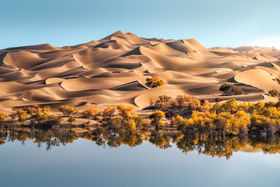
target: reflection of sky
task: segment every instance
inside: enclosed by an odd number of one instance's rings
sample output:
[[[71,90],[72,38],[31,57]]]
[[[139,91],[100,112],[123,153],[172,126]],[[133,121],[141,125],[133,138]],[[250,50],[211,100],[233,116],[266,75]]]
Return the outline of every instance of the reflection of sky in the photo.
[[[1,1],[0,12],[1,23],[0,28],[0,48],[23,45],[49,42],[55,45],[67,45],[76,44],[94,39],[98,39],[117,30],[132,32],[144,37],[179,38],[195,38],[208,47],[213,46],[234,46],[254,44],[280,47],[280,23],[279,0],[268,0],[264,1],[248,0],[171,0],[143,0],[139,1],[133,0],[52,0],[45,1],[30,0],[8,0]]]
[[[214,187],[229,187],[246,186],[263,187],[278,186],[278,180],[280,168],[280,159],[279,155],[265,155],[261,153],[235,153],[228,161],[224,158],[211,158],[210,156],[200,155],[194,152],[186,154],[182,153],[176,146],[165,150],[160,149],[149,143],[144,143],[138,147],[130,148],[126,146],[122,146],[118,148],[107,148],[97,147],[94,142],[83,140],[79,140],[74,143],[58,147],[53,147],[50,151],[46,151],[45,147],[39,148],[29,142],[24,146],[19,143],[7,143],[0,146],[1,152],[0,157],[1,161],[0,174],[1,186],[22,187],[38,186],[42,187],[81,186],[91,186],[106,187],[110,186],[119,187],[136,187],[145,186],[162,187],[169,186]]]

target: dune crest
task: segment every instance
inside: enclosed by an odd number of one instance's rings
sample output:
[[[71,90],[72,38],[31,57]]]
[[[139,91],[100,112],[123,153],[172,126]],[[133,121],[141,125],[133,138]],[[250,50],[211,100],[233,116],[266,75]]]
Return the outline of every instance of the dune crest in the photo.
[[[12,48],[0,50],[0,109],[8,110],[13,107],[42,104],[56,105],[66,103],[77,105],[83,103],[87,105],[94,104],[101,104],[105,105],[123,103],[133,104],[142,109],[158,96],[163,94],[173,96],[187,94],[203,98],[213,98],[220,97],[219,86],[224,83],[229,82],[240,85],[245,92],[244,96],[232,96],[238,99],[246,101],[255,101],[272,98],[263,95],[273,89],[280,91],[278,80],[280,79],[280,51],[273,48],[252,47],[248,46],[236,48],[214,48],[208,49],[194,39],[170,40],[151,38],[142,38],[132,33],[126,33],[119,31],[101,39],[73,46],[61,47],[54,47],[48,44]],[[166,82],[163,86],[151,89],[144,84],[147,77],[159,77]]]

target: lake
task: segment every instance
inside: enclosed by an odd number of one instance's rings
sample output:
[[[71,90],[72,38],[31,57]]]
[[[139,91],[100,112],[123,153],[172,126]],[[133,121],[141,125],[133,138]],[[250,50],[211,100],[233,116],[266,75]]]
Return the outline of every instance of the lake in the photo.
[[[224,155],[212,157],[208,154],[203,153],[202,147],[196,147],[192,150],[186,151],[182,151],[176,144],[171,142],[167,149],[162,149],[157,147],[149,141],[145,141],[134,147],[122,144],[120,146],[112,147],[105,144],[98,144],[94,141],[83,138],[76,138],[70,143],[62,144],[53,140],[51,145],[45,142],[40,143],[32,138],[26,138],[22,141],[6,138],[2,145],[0,145],[0,157],[1,161],[0,172],[0,186],[7,187],[72,187],[76,186],[117,187],[175,187],[179,186],[202,187],[267,187],[272,187],[279,186],[280,160],[280,154],[271,154],[249,149],[244,151],[240,150],[234,151],[227,159]]]

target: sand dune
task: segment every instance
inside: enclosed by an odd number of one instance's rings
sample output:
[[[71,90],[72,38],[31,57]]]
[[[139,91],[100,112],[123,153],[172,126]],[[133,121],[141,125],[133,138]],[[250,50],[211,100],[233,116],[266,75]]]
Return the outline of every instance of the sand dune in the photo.
[[[280,86],[277,82],[273,76],[266,71],[261,69],[250,69],[252,70],[247,70],[243,72],[238,73],[234,78],[236,81],[244,84],[252,86],[265,91],[267,92],[273,89],[280,91]]]
[[[132,33],[124,33],[119,31],[99,40],[74,46],[56,47],[46,44],[5,49],[0,51],[0,109],[8,110],[13,107],[40,104],[58,105],[64,103],[69,103],[75,105],[82,105],[100,104],[105,105],[123,103],[132,104],[142,108],[148,105],[160,95],[166,94],[172,96],[187,94],[199,97],[213,99],[220,97],[219,86],[224,83],[229,82],[239,85],[245,91],[245,95],[228,97],[246,101],[271,100],[272,98],[264,94],[273,89],[280,91],[277,79],[280,79],[280,51],[273,48],[250,47],[228,48],[214,48],[208,49],[194,39],[182,40],[170,40],[141,38]],[[159,77],[166,82],[162,87],[152,89],[145,86],[145,78],[154,76]]]

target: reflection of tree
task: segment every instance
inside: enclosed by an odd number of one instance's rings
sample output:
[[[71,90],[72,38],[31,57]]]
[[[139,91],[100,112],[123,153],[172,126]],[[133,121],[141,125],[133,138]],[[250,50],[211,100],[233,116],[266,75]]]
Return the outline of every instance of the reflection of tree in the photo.
[[[133,147],[141,144],[142,142],[141,134],[137,133],[132,133],[128,131],[124,131],[123,129],[117,129],[105,128],[99,127],[101,128],[97,128],[93,133],[93,137],[92,140],[96,142],[97,145],[107,145],[111,147],[117,147],[123,144],[130,145],[128,146]]]
[[[162,149],[165,149],[171,147],[170,142],[171,137],[170,137],[167,135],[161,132],[155,131],[156,132],[152,132],[150,139],[150,142],[158,147]]]
[[[57,128],[47,129],[49,130],[39,129],[29,128],[11,127],[7,127],[9,128],[0,129],[0,139],[4,141],[5,140],[7,140],[11,142],[15,141],[19,141],[23,143],[23,144],[28,140],[33,140],[35,144],[36,142],[40,148],[42,144],[48,145],[47,146],[47,150],[48,150],[53,146],[65,145],[66,143],[70,143],[78,137],[72,132],[68,129]]]
[[[122,145],[126,145],[133,147],[141,144],[145,139],[159,148],[164,149],[171,147],[171,142],[175,144],[184,153],[195,151],[201,154],[208,155],[214,157],[224,157],[228,159],[236,152],[241,151],[262,151],[266,153],[272,153],[270,154],[280,153],[280,136],[246,136],[242,137],[234,136],[230,137],[222,136],[215,136],[207,134],[200,134],[184,135],[177,132],[154,131],[150,132],[131,132],[123,129],[103,127],[101,126],[86,133],[76,133],[69,128],[63,128],[55,127],[48,129],[24,128],[14,126],[16,127],[10,127],[0,128],[0,144],[7,142],[19,141],[23,143],[30,140],[37,144],[40,147],[45,144],[47,150],[51,149],[54,146],[59,146],[71,143],[78,138],[81,138],[93,141],[99,146],[118,147]]]

